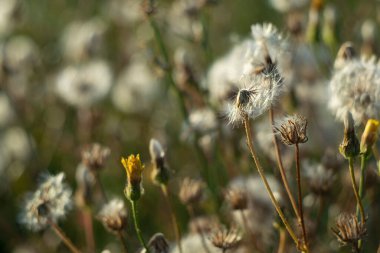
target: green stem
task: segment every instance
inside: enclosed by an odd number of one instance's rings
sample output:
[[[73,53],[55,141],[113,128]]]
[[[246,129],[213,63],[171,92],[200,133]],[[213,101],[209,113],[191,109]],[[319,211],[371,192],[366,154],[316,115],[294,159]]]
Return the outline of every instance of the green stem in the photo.
[[[364,194],[365,176],[366,162],[366,158],[364,154],[362,154],[361,157],[361,165],[360,169],[361,171],[359,183],[359,197],[361,201],[364,198]],[[360,210],[359,206],[357,204],[356,210],[356,214],[359,219]],[[365,223],[365,220],[362,220],[363,223]]]
[[[256,166],[258,172],[260,176],[269,195],[273,205],[275,208],[289,234],[297,246],[297,249],[299,245],[298,240],[298,239],[295,233],[291,227],[284,214],[282,211],[280,206],[277,200],[274,196],[273,192],[267,180],[263,170],[257,156],[253,145],[253,141],[249,119],[247,115],[245,115],[244,117],[245,133],[246,131],[247,142],[250,152]]]
[[[357,207],[359,208],[361,220],[364,225],[365,222],[365,215],[363,206],[360,198],[359,195],[357,188],[357,186],[355,178],[353,163],[353,158],[349,158],[349,168],[352,184],[353,189],[354,193],[357,203]]]
[[[140,228],[138,222],[137,212],[136,207],[136,201],[131,200],[132,213],[134,222],[135,229],[139,240],[142,246],[146,249],[146,253],[150,253],[149,249],[142,236]]]

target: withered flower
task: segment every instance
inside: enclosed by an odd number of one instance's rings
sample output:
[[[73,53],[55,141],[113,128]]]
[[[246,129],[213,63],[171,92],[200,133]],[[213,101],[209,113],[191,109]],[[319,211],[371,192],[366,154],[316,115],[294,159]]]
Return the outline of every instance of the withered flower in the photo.
[[[92,171],[97,171],[103,168],[108,157],[109,157],[110,153],[110,149],[107,147],[102,146],[98,143],[94,143],[84,148],[81,153],[82,161],[83,164]]]
[[[229,249],[235,248],[241,241],[242,237],[238,230],[234,228],[228,229],[224,227],[219,227],[214,231],[212,232],[209,239],[215,247],[216,247],[223,250],[221,251],[224,252]]]
[[[352,247],[354,252],[358,252],[358,244],[359,240],[363,239],[367,231],[365,225],[361,222],[359,222],[355,214],[341,214],[336,221],[335,227],[331,228],[338,240],[343,246],[348,245]]]
[[[182,181],[179,196],[179,197],[181,201],[184,205],[190,205],[194,204],[198,202],[202,199],[205,186],[203,182],[203,181],[196,179],[186,178]]]
[[[155,139],[151,139],[150,141],[149,148],[151,159],[153,166],[153,170],[151,176],[154,182],[159,185],[162,184],[167,184],[167,183],[169,179],[169,170],[166,165],[165,162],[165,152],[160,143]]]
[[[225,198],[230,205],[233,210],[242,210],[247,209],[248,204],[247,193],[241,189],[237,188],[231,188],[225,191]]]
[[[307,125],[307,121],[305,117],[301,116],[302,115],[294,114],[296,115],[286,117],[280,122],[274,126],[275,131],[280,135],[281,139],[282,142],[287,145],[292,145],[301,143],[305,143],[308,139],[307,135],[306,134]]]
[[[355,133],[354,124],[353,118],[351,113],[347,112],[345,116],[344,125],[344,137],[342,142],[339,147],[340,152],[346,159],[354,157],[358,155],[359,155],[360,149],[360,145]]]

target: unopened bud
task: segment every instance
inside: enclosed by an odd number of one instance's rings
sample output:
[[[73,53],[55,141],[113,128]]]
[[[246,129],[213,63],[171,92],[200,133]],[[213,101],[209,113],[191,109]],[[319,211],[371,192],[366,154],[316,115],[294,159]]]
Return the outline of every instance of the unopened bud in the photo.
[[[342,142],[339,147],[340,152],[346,159],[355,157],[359,154],[360,150],[360,145],[358,140],[355,134],[354,123],[351,112],[347,112],[344,122],[344,137]]]
[[[160,143],[155,139],[151,139],[149,147],[151,158],[153,165],[153,170],[151,176],[154,182],[155,183],[159,185],[162,184],[167,184],[167,183],[169,179],[169,170],[165,164],[165,153]]]
[[[380,122],[376,120],[372,119],[369,119],[367,122],[366,126],[361,138],[360,147],[360,153],[365,154],[363,155],[368,156],[370,153],[372,147],[376,141],[377,139],[377,132]]]

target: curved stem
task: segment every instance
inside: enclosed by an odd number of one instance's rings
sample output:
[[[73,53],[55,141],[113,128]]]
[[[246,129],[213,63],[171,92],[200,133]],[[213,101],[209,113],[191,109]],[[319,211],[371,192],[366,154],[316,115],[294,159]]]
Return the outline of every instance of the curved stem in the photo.
[[[288,181],[286,175],[285,169],[284,169],[278,143],[273,126],[274,124],[274,120],[273,109],[271,106],[269,116],[270,114],[270,119],[272,127],[273,137],[273,141],[275,149],[276,156],[277,162],[281,176],[282,181],[284,185],[286,192],[289,198],[294,211],[296,215],[298,221],[300,220],[300,216],[298,210],[296,202],[291,192]]]
[[[81,252],[72,242],[65,234],[57,224],[51,221],[49,221],[49,224],[54,231],[63,242],[70,250],[73,253],[81,253]]]
[[[248,116],[244,114],[244,122],[246,135],[247,139],[247,143],[252,157],[254,161],[259,174],[261,178],[273,204],[276,210],[287,230],[289,234],[294,241],[297,246],[298,246],[298,239],[282,211],[280,206],[273,193],[264,173],[262,168],[255,151],[253,144],[253,140]]]
[[[303,211],[302,191],[301,183],[300,168],[299,149],[298,143],[296,143],[295,146],[295,150],[296,170],[296,177],[298,192],[298,198],[299,212],[301,221],[302,233],[304,241],[304,246],[307,247],[308,243],[306,229],[305,230],[305,225]]]
[[[285,252],[286,240],[286,232],[282,229],[284,228],[280,228],[278,229],[279,231],[279,242],[278,249],[277,253],[283,253]]]
[[[162,184],[161,187],[162,193],[163,191],[164,198],[169,209],[170,216],[172,221],[173,228],[175,235],[179,251],[181,253],[183,252],[182,247],[181,239],[181,235],[178,222],[177,221],[171,202],[169,198],[169,194],[167,188],[167,186]]]
[[[125,240],[124,236],[121,231],[118,231],[117,235],[120,241],[123,246],[123,249],[124,253],[128,253],[128,248],[126,243]]]
[[[142,236],[141,231],[139,227],[137,215],[136,205],[136,201],[131,200],[132,213],[134,222],[135,229],[139,240],[142,246],[146,249],[146,253],[150,253],[149,249]]]
[[[357,202],[357,206],[359,207],[360,215],[362,223],[365,224],[365,215],[363,206],[360,198],[359,195],[357,188],[357,184],[356,183],[354,171],[353,164],[353,158],[349,158],[349,168],[351,179],[353,189],[355,197]]]

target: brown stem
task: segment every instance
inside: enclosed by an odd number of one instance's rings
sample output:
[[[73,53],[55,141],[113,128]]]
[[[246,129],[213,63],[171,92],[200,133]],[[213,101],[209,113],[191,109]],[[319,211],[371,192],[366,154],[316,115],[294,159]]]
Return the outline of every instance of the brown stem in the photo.
[[[283,253],[285,252],[286,240],[286,232],[281,228],[279,228],[279,242],[278,249],[277,253]]]
[[[172,222],[173,228],[178,246],[179,248],[179,252],[181,253],[183,252],[182,247],[181,239],[181,235],[178,222],[177,221],[169,196],[168,190],[166,185],[162,184],[161,185],[161,189],[163,193],[166,204],[168,206],[170,215]]]
[[[123,246],[123,249],[124,253],[128,253],[128,248],[126,243],[125,238],[122,232],[120,231],[118,231],[117,235],[120,241]]]
[[[88,208],[85,207],[82,211],[81,213],[82,213],[83,224],[85,236],[87,247],[89,252],[95,252],[95,247],[96,249],[95,242],[93,231],[93,223],[92,219],[91,212]]]
[[[306,232],[304,218],[303,210],[302,191],[301,183],[300,168],[299,148],[298,143],[296,143],[295,146],[295,150],[296,170],[296,177],[298,192],[298,198],[299,212],[301,221],[302,233],[304,241],[304,245],[307,249],[308,245],[307,234]]]
[[[272,127],[273,137],[273,141],[275,149],[276,156],[277,162],[281,176],[282,181],[284,185],[286,192],[289,198],[294,211],[297,217],[297,220],[300,220],[300,217],[296,203],[296,202],[291,192],[287,178],[285,170],[283,166],[282,159],[279,148],[278,142],[276,137],[274,128]],[[274,120],[273,109],[271,106],[270,110],[270,114],[269,112],[271,124],[273,126],[274,124]]]
[[[99,190],[101,195],[104,202],[107,202],[108,200],[107,195],[106,195],[104,187],[100,179],[99,172],[95,171],[96,172],[93,172],[95,178],[95,182],[97,186],[97,187]]]
[[[72,242],[58,226],[57,224],[51,221],[49,221],[49,224],[54,231],[63,242],[70,250],[73,253],[81,253],[81,252]]]
[[[201,242],[203,247],[207,253],[210,253],[210,251],[207,246],[205,237],[202,230],[201,226],[199,226],[198,222],[195,218],[195,215],[193,207],[190,205],[188,205],[187,208],[190,216],[193,220],[195,223],[196,229],[201,239]]]
[[[247,143],[252,157],[254,161],[259,174],[261,178],[273,204],[276,210],[287,230],[297,246],[298,246],[298,239],[282,211],[278,202],[274,196],[274,195],[268,182],[262,168],[255,151],[253,144],[253,140],[248,116],[244,114],[244,122],[247,140]]]

